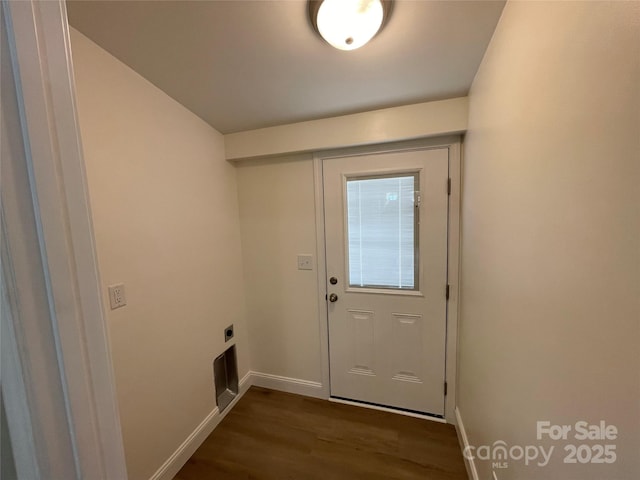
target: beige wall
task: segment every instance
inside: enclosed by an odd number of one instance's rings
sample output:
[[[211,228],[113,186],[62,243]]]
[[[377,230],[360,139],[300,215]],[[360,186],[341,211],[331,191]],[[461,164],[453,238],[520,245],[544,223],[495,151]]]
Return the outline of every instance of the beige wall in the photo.
[[[224,350],[223,328],[232,323],[236,324],[240,375],[248,372],[248,356],[244,325],[244,302],[235,168],[224,161],[223,136],[79,33],[71,31],[79,113],[105,305],[108,305],[107,284],[125,283],[128,306],[107,312],[129,476],[131,480],[148,479],[215,407],[211,361]]]
[[[616,424],[621,436],[615,442],[619,459],[613,465],[563,465],[565,442],[558,442],[551,465],[539,470],[512,461],[507,470],[497,470],[498,479],[628,479],[640,477],[640,349],[640,66],[640,5],[636,2],[597,2],[567,3],[508,2],[471,90],[469,132],[466,139],[463,190],[462,317],[460,347],[459,407],[471,444],[478,446],[503,439],[510,445],[536,445],[536,420],[570,425],[579,420]],[[490,464],[479,462],[481,479],[491,478]]]
[[[320,347],[317,298],[318,293],[315,224],[313,166],[309,155],[237,164],[245,282],[247,295],[247,314],[251,352],[251,369],[258,372],[321,383]],[[297,270],[297,254],[312,254],[314,258],[314,271]]]

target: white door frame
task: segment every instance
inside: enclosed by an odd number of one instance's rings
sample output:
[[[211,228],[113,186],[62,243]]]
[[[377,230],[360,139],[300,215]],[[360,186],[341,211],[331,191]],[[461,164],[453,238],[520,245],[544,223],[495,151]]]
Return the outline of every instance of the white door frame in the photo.
[[[330,398],[329,348],[328,333],[328,312],[326,298],[326,268],[324,210],[323,160],[332,158],[377,153],[422,149],[447,148],[449,152],[449,177],[451,181],[451,193],[449,199],[448,226],[448,272],[449,298],[447,302],[447,323],[445,380],[447,384],[447,394],[445,398],[445,420],[451,424],[456,424],[455,409],[456,404],[458,313],[459,308],[460,228],[461,173],[461,139],[457,136],[429,138],[379,145],[362,146],[314,153],[313,157],[317,258],[318,304],[318,313],[321,349],[322,395],[326,398]]]
[[[84,163],[76,112],[74,79],[65,1],[2,1],[7,34],[17,98],[19,122],[25,156],[11,161],[28,172],[27,190],[6,189],[2,195],[11,200],[3,204],[3,276],[2,321],[3,339],[3,383],[10,378],[15,388],[2,388],[18,474],[23,471],[28,479],[46,478],[65,472],[60,478],[123,479],[127,477],[106,322],[103,309]],[[35,233],[22,231],[15,219],[20,217],[16,196],[35,221]],[[29,301],[35,299],[46,307],[27,317]],[[42,407],[53,390],[60,401],[49,408]],[[70,464],[62,465],[56,454],[63,451],[74,459]],[[22,240],[33,247],[15,248]],[[31,284],[23,279],[36,279]]]

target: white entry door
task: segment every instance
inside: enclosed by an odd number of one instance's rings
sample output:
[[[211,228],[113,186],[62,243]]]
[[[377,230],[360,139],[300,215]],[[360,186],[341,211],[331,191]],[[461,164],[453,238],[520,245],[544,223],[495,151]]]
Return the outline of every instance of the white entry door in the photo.
[[[331,396],[436,415],[444,415],[446,316],[448,182],[448,148],[373,154],[327,159],[323,160]]]

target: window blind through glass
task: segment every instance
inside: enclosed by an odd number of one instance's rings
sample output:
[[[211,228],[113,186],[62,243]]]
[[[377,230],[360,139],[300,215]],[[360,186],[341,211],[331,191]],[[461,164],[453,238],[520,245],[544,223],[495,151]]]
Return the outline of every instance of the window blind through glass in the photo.
[[[406,289],[417,289],[417,258],[416,251],[417,245],[416,212],[414,196],[418,186],[418,173],[389,176],[351,178],[347,179],[347,223],[349,286],[356,287]]]

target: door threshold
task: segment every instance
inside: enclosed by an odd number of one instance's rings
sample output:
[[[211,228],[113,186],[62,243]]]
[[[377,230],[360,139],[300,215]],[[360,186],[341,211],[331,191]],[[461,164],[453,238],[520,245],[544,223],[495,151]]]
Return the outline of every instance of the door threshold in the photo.
[[[405,409],[389,407],[367,402],[350,400],[340,397],[330,396],[328,400],[331,402],[366,408],[417,418],[423,419],[439,423],[447,423],[442,415],[438,415],[423,413]]]

